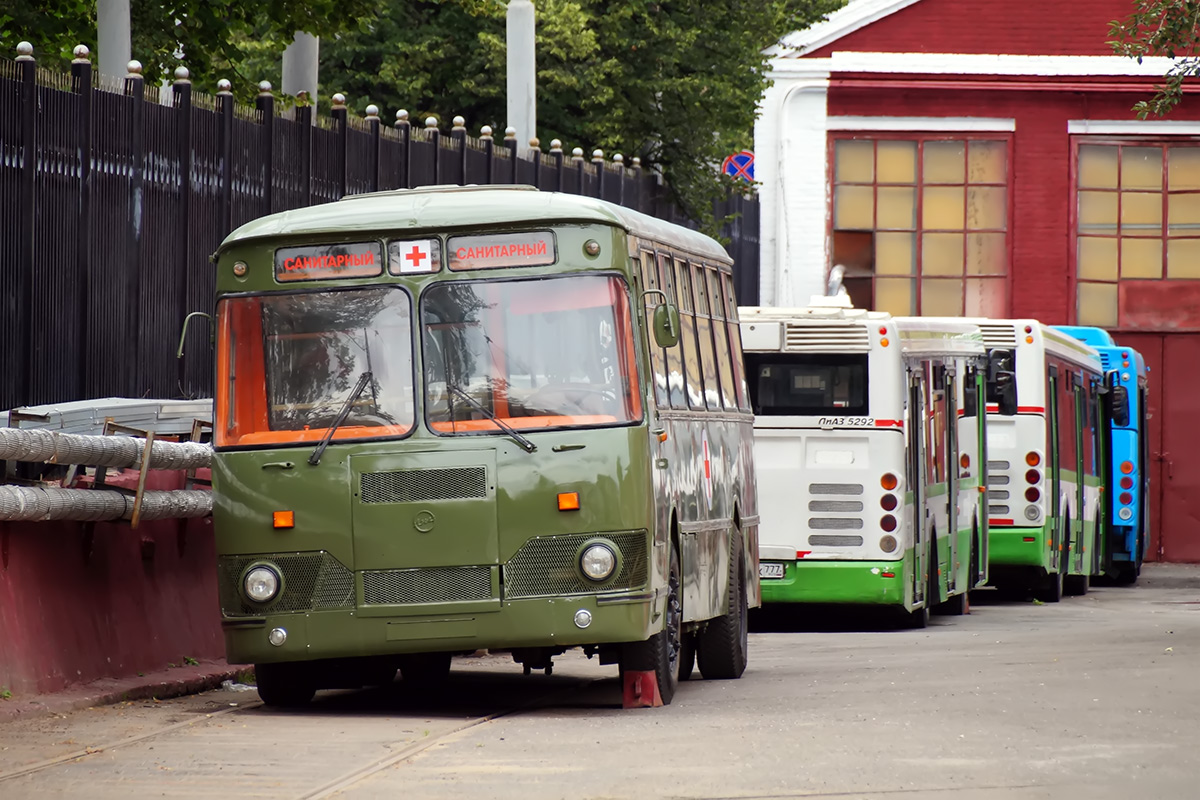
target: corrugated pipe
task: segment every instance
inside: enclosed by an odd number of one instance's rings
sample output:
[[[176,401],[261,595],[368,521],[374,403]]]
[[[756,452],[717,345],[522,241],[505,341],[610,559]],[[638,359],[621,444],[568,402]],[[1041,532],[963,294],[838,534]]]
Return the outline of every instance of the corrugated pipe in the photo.
[[[55,520],[96,521],[132,519],[136,496],[112,490],[44,488],[4,485],[0,487],[0,521],[50,521]],[[143,493],[139,516],[140,521],[161,519],[203,517],[211,515],[212,506],[212,492],[199,490],[175,490],[171,491],[147,491]]]
[[[27,429],[0,427],[0,460],[43,462],[72,465],[115,467],[132,467],[138,464],[145,448],[146,439],[124,436],[109,436],[60,433],[45,429]],[[181,470],[210,467],[212,452],[210,445],[191,442],[174,442],[156,440],[152,443],[148,469]]]

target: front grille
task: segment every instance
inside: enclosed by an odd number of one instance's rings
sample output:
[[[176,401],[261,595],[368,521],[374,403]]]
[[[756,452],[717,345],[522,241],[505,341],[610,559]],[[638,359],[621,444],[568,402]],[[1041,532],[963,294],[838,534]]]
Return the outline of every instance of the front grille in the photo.
[[[368,605],[396,605],[487,600],[493,597],[490,567],[450,567],[446,568],[435,568],[369,571],[363,572],[364,592],[364,602]]]
[[[504,597],[513,598],[566,595],[630,589],[646,585],[648,570],[645,532],[626,532],[600,535],[590,534],[575,534],[532,538],[503,566]],[[603,538],[615,544],[620,551],[621,564],[616,575],[608,581],[598,585],[587,580],[580,574],[577,561],[579,550],[584,543],[593,538]]]
[[[355,607],[354,574],[326,552],[307,553],[222,556],[218,559],[218,590],[223,615],[227,617],[244,616],[258,616],[268,610],[272,613],[281,613]],[[268,562],[278,567],[282,574],[283,586],[282,594],[274,602],[263,607],[246,602],[240,590],[241,577],[246,568],[254,562]]]
[[[487,488],[486,468],[481,466],[361,473],[361,502],[366,504],[385,503],[410,503],[437,500],[482,499],[487,497]]]
[[[786,323],[784,351],[841,352],[870,352],[870,337],[865,324],[836,324],[814,325],[795,323]]]
[[[808,544],[814,546],[846,547],[861,546],[864,541],[862,536],[856,535],[815,534],[808,536]]]
[[[816,530],[846,530],[853,529],[855,530],[863,528],[863,520],[855,518],[830,518],[814,517],[809,519],[808,524],[808,528]]]
[[[863,495],[863,484],[842,484],[820,483],[814,483],[809,485],[809,493],[815,495]]]
[[[808,511],[821,512],[861,512],[864,507],[862,501],[814,500],[809,502],[808,507]]]

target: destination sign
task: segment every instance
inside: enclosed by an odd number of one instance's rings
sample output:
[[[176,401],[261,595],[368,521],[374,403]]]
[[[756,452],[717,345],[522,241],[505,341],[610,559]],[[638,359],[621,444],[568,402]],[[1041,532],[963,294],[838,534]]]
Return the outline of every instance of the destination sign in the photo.
[[[448,263],[451,270],[459,271],[464,270],[521,267],[551,265],[556,261],[555,242],[553,233],[549,231],[530,232],[451,237],[448,241]]]
[[[275,269],[276,279],[281,282],[340,279],[377,276],[383,273],[383,261],[380,245],[376,242],[308,246],[278,249],[275,254]]]
[[[394,241],[388,242],[388,272],[393,275],[430,273],[439,271],[441,258],[440,245],[438,239],[423,239],[425,240]]]

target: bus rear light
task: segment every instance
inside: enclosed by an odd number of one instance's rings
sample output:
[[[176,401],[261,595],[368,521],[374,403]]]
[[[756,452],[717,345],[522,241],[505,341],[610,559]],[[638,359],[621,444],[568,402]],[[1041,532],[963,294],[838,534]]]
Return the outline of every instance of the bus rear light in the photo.
[[[969,468],[970,464],[970,458],[968,454],[962,454],[960,457],[960,466],[964,469]]]
[[[1035,467],[1039,465],[1041,460],[1039,453],[1031,451],[1025,456],[1026,463],[1031,467]]]
[[[1121,463],[1120,468],[1121,472],[1127,475],[1132,473],[1133,469],[1133,464],[1129,461],[1125,461]]]
[[[897,539],[894,536],[886,535],[880,538],[880,549],[886,553],[891,553],[895,551],[898,545]]]
[[[1031,503],[1036,502],[1040,499],[1040,491],[1035,487],[1028,487],[1024,494],[1026,500]]]
[[[273,511],[273,527],[277,529],[289,529],[294,527],[294,512],[290,510]]]
[[[880,345],[885,348],[889,346],[889,340],[885,337],[880,340]]]
[[[1031,325],[1025,325],[1023,329],[1024,333],[1029,334],[1031,334],[1033,329]]]
[[[885,473],[881,478],[881,484],[882,488],[888,491],[894,490],[898,484],[898,479],[893,473]]]
[[[1119,502],[1123,505],[1128,505],[1132,503],[1132,497],[1131,493],[1127,492],[1122,492],[1119,496]]]
[[[1031,344],[1032,344],[1034,340],[1032,336],[1026,336],[1025,338],[1025,342]]]
[[[1026,536],[1028,537],[1023,537],[1023,542],[1028,543],[1032,543],[1036,541],[1036,537]]]
[[[1133,516],[1133,512],[1131,508],[1127,507],[1122,507],[1118,512],[1118,517],[1123,521],[1127,521],[1131,520]]]
[[[894,578],[896,573],[892,572],[883,572],[882,571],[881,576],[885,578]]]
[[[1035,484],[1039,483],[1041,479],[1041,475],[1039,471],[1035,469],[1030,469],[1025,474],[1025,480],[1030,484]]]
[[[897,527],[897,521],[895,517],[889,514],[882,516],[880,524],[882,530],[889,532],[895,531]]]
[[[1025,508],[1024,513],[1027,520],[1032,521],[1036,520],[1040,516],[1040,511],[1037,506],[1030,505]]]
[[[1130,490],[1133,486],[1133,478],[1126,476],[1120,479],[1120,487],[1125,490]]]
[[[891,494],[886,494],[881,497],[880,503],[883,510],[888,511],[892,511],[898,506],[898,500],[896,496]]]
[[[881,326],[878,330],[878,331],[881,336],[887,334],[888,330],[886,326]]]
[[[557,496],[558,509],[561,511],[580,510],[580,504],[578,492],[568,492],[566,493],[559,493]]]

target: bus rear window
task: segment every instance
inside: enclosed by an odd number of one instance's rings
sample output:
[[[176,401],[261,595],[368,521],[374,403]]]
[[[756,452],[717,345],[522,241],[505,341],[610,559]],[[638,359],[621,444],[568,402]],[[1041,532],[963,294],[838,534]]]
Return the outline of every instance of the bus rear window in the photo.
[[[869,416],[868,387],[868,354],[825,354],[747,353],[745,356],[753,413],[758,416]]]

